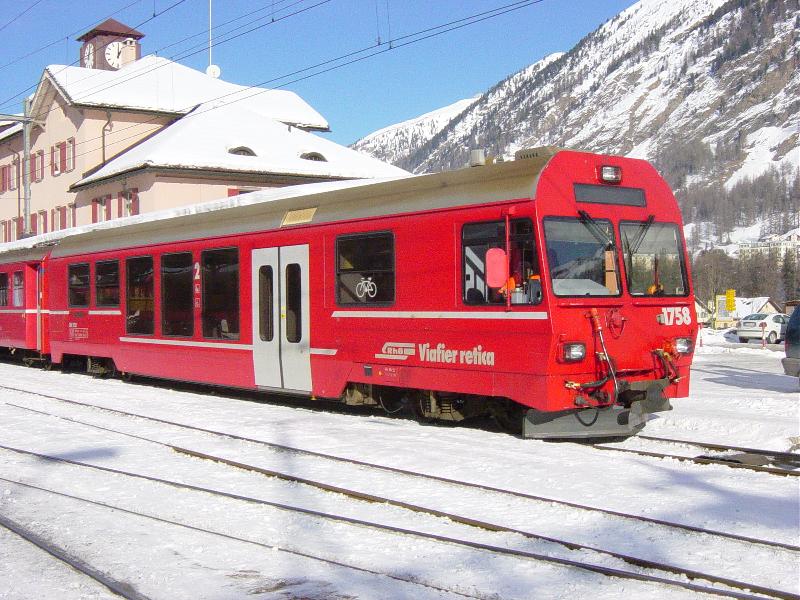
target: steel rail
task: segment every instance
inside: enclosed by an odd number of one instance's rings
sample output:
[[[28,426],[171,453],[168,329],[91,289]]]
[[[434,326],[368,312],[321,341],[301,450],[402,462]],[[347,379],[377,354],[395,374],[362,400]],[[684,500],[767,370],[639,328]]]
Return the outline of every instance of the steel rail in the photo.
[[[524,499],[554,504],[651,524],[729,539],[747,543],[800,552],[800,545],[761,539],[723,531],[707,529],[702,527],[616,511],[609,509],[511,490],[424,473],[362,461],[242,436],[226,432],[213,430],[149,416],[73,400],[23,389],[0,385],[0,389],[6,389],[55,400],[71,404],[150,421],[217,436],[252,443],[279,450],[331,460],[416,478],[431,480],[451,485],[508,495]]]
[[[141,436],[30,408],[9,404],[11,406],[39,414],[94,428],[158,445],[182,454],[227,465],[240,469],[342,495],[358,500],[372,503],[389,505],[418,513],[426,514],[461,524],[497,533],[508,533],[559,545],[571,550],[584,550],[609,556],[639,567],[663,571],[685,576],[690,579],[701,579],[711,582],[788,600],[798,597],[788,592],[779,592],[774,589],[747,582],[740,581],[665,563],[646,559],[587,545],[542,535],[410,503],[338,486],[286,473],[252,465],[182,447]]]
[[[0,525],[25,540],[77,571],[97,582],[116,595],[129,600],[150,600],[148,597],[135,590],[129,583],[119,581],[109,576],[69,553],[62,548],[47,540],[15,521],[4,515],[0,515]],[[13,483],[17,482],[0,477],[1,480]]]
[[[706,442],[700,442],[694,441],[643,435],[639,434],[636,438],[652,441],[695,446],[714,451],[730,451],[763,456],[769,456],[774,457],[779,460],[800,465],[800,453],[787,452],[728,445]]]
[[[0,477],[1,481],[48,493],[70,499],[109,509],[115,511],[148,519],[163,523],[177,526],[194,531],[209,534],[231,540],[254,545],[265,549],[274,550],[301,557],[378,576],[383,576],[391,579],[469,598],[483,598],[480,596],[476,596],[430,584],[425,583],[416,578],[400,576],[373,570],[318,556],[297,550],[250,540],[221,532],[207,529],[116,506],[106,503],[23,482]],[[131,597],[131,600],[150,600],[143,596]],[[77,465],[81,464],[71,461],[64,461]],[[117,474],[128,474],[118,470]],[[26,453],[18,449],[13,451]],[[57,460],[62,460],[55,457],[48,457]]]
[[[652,575],[643,574],[595,564],[487,544],[372,522],[354,518],[231,493],[131,472],[53,456],[28,450],[0,445],[0,449],[41,459],[144,480],[165,485],[179,489],[189,490],[246,502],[317,518],[408,536],[484,551],[495,554],[550,563],[565,567],[570,567],[607,576],[681,588],[694,592],[740,599],[754,599],[760,597],[750,594],[699,585]],[[758,592],[777,598],[800,599],[800,596],[768,588],[762,588],[765,592]],[[159,520],[179,525],[183,524],[158,518]],[[110,508],[119,509],[112,505],[105,505]],[[21,482],[6,480],[16,484]],[[139,516],[150,516],[143,513]],[[61,494],[52,490],[44,490]]]
[[[766,473],[781,476],[800,477],[800,470],[784,469],[776,467],[772,467],[735,462],[721,458],[697,457],[685,456],[638,449],[622,448],[600,444],[592,444],[593,448],[604,451],[611,451],[662,459],[671,459],[683,462],[688,462],[696,464],[711,465],[719,465],[734,468]]]

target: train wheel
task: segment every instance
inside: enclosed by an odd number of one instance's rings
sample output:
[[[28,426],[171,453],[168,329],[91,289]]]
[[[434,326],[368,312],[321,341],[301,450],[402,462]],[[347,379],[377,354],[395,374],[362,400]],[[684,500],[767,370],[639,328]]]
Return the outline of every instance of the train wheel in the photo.
[[[494,408],[492,412],[494,420],[502,430],[515,435],[521,435],[523,431],[523,425],[524,417],[528,408],[512,401],[508,400],[502,403],[498,403]]]

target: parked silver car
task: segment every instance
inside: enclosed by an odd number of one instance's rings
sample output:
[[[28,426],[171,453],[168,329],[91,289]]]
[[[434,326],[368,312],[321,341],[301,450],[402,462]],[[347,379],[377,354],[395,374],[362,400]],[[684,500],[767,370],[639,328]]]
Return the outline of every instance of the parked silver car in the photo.
[[[760,313],[754,313],[744,317],[739,323],[736,332],[740,342],[746,343],[751,339],[762,340],[762,332],[768,343],[773,344],[777,343],[785,338],[787,325],[789,320],[789,316],[781,313],[776,314]]]

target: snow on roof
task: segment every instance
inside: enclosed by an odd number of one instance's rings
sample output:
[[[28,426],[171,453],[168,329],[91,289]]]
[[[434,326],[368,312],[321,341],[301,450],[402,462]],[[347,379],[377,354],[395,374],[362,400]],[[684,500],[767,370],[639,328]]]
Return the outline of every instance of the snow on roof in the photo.
[[[12,125],[6,129],[0,131],[0,140],[10,137],[22,131],[23,127],[22,123],[17,122],[13,125]],[[0,127],[1,127],[11,122],[9,121],[0,121]]]
[[[114,71],[110,71],[73,66],[51,65],[46,68],[44,77],[49,77],[64,94],[71,103],[90,106],[185,114],[201,103],[220,98],[228,102],[238,100],[237,104],[247,106],[261,116],[306,128],[328,130],[330,125],[320,114],[295,93],[289,91],[247,87],[212,78],[206,74],[161,57],[150,55]],[[34,107],[35,114],[47,107]]]
[[[760,312],[771,299],[768,297],[757,297],[753,298],[735,298],[736,308],[734,318],[742,318],[750,314]]]
[[[362,178],[407,176],[408,172],[308,132],[265,117],[243,104],[211,104],[200,105],[196,110],[142,143],[133,147],[75,184],[76,188],[106,179],[122,173],[148,167],[176,169],[217,170],[246,173],[257,173],[330,178]],[[243,155],[230,152],[239,149],[251,150],[254,155]]]

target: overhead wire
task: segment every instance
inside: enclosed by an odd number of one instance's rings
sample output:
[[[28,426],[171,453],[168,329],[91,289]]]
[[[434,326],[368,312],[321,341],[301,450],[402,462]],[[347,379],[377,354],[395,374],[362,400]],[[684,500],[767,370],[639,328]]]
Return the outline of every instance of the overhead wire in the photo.
[[[44,0],[35,0],[29,7],[18,14],[9,21],[0,27],[0,31],[2,31],[15,22],[34,8]]]
[[[31,51],[26,54],[16,58],[0,66],[0,70],[2,70],[25,59],[51,47],[63,41],[67,41],[74,35],[84,32],[90,27],[96,24],[98,21],[93,21],[92,23],[74,31],[68,34]],[[133,0],[133,1],[117,10],[104,18],[98,22],[102,22],[114,16],[136,4],[140,3],[144,0]]]
[[[145,75],[166,65],[158,65],[148,70],[141,70],[124,79],[118,80],[110,84],[103,82],[84,91],[91,95],[124,84],[131,80]],[[203,43],[195,45],[188,49],[185,54],[177,54],[170,57],[170,60],[179,61],[202,52],[207,48],[205,40]],[[180,44],[188,40],[205,34],[208,30],[204,30],[199,33],[184,37],[177,41],[159,48],[154,51],[154,55],[163,50]],[[215,45],[220,45],[265,26],[269,23],[252,28],[249,30],[226,39],[219,37],[213,39]],[[211,30],[224,27],[234,22],[253,15],[253,14],[266,10],[266,8],[261,8],[218,25]],[[82,83],[97,78],[101,75],[107,73],[107,71],[97,69],[95,73],[89,74],[81,80]],[[262,20],[267,17],[262,17],[241,27],[238,27],[221,35],[227,35],[239,29],[249,26],[254,22]],[[282,17],[276,20],[273,15],[272,22],[276,22],[305,11],[299,11]],[[288,8],[300,4],[307,0],[298,0],[284,8]],[[58,107],[56,107],[40,116],[45,117]],[[280,0],[279,4],[289,2],[289,0]],[[320,5],[328,2],[331,0],[324,0]],[[66,65],[64,68],[75,65],[75,62],[70,65]],[[65,69],[55,72],[55,74],[61,73]],[[12,100],[22,94],[19,94],[11,99]],[[33,88],[29,88],[24,91],[28,91]],[[134,29],[140,27],[138,24]]]
[[[188,0],[177,0],[166,8],[138,24],[128,28],[127,33],[130,33],[173,9],[187,1]],[[35,85],[27,88],[4,101],[0,102],[0,107],[4,107],[9,103],[20,98],[28,92],[37,89],[38,83]],[[80,58],[65,66],[59,73],[70,66],[74,66],[80,63]],[[95,51],[100,51],[113,42],[109,42],[98,47]]]
[[[385,41],[378,45],[365,47],[265,81],[209,99],[201,104],[215,104],[199,111],[195,110],[199,105],[193,105],[183,108],[186,113],[180,120],[189,119],[250,98],[354,64],[384,53],[420,42],[543,2],[543,0],[521,0],[401,36],[394,39]],[[157,117],[121,128],[119,132],[149,125],[158,126]],[[142,131],[129,136],[115,139],[114,144],[143,137]],[[76,143],[76,147],[103,139],[102,135]],[[253,90],[252,94],[221,103],[218,101]],[[271,88],[261,87],[291,77],[293,78]],[[90,154],[97,149],[93,148],[84,152],[76,154],[75,158]],[[326,68],[314,71],[320,67]]]

